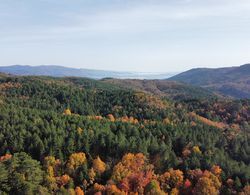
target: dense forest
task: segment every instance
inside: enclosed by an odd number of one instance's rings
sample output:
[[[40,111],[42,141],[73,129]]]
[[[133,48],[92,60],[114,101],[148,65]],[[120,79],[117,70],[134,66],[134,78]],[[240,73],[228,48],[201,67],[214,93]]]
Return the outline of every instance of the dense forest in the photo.
[[[186,88],[181,98],[173,98],[124,87],[104,80],[100,81],[82,78],[63,78],[41,77],[16,77],[2,74],[0,78],[0,194],[93,194],[97,195],[106,194],[110,195],[143,194],[153,195],[170,194],[175,195],[179,194],[192,195],[240,194],[245,195],[250,193],[250,99],[234,100],[213,96],[207,92],[199,94],[199,97],[187,95],[193,93],[193,88]]]

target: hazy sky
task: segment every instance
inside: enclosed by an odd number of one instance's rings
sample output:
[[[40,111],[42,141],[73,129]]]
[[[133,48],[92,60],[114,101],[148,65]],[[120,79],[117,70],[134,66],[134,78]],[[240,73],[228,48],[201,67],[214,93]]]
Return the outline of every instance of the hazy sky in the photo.
[[[110,70],[117,70],[167,72],[181,71],[196,67],[213,67],[238,65],[250,62],[250,0],[0,0],[0,65],[23,64],[35,65],[46,64],[56,64],[75,67]]]

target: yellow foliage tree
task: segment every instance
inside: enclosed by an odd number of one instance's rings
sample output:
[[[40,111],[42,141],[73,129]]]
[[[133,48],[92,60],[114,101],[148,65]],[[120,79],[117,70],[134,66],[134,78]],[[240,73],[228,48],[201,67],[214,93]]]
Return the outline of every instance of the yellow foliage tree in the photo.
[[[93,168],[95,171],[96,172],[99,174],[103,173],[106,169],[106,164],[101,160],[99,156],[97,158],[93,160]]]
[[[203,177],[199,179],[194,189],[194,194],[197,195],[205,195],[203,194],[210,195],[215,195],[219,194],[219,192],[213,184],[212,180],[206,177]]]
[[[202,153],[199,147],[200,146],[193,146],[192,150],[193,150],[194,153],[201,154]]]
[[[52,166],[49,166],[47,169],[46,181],[45,179],[46,184],[49,188],[51,191],[52,189],[52,191],[57,189],[58,187],[56,181],[56,177],[54,175],[54,171]]]
[[[56,177],[58,173],[57,174],[60,164],[61,166],[61,161],[53,156],[48,156],[44,158],[44,163],[43,161],[44,167],[45,169],[47,174],[46,177],[46,182],[49,189],[53,191],[54,190],[58,189],[57,183],[57,179]]]
[[[44,159],[44,166],[46,167],[50,166],[54,166],[56,162],[56,160],[54,156],[46,156]]]
[[[83,131],[83,129],[79,127],[78,126],[77,131],[78,135],[81,135]]]
[[[88,173],[89,178],[90,180],[90,182],[92,185],[95,179],[96,173],[94,169],[92,168],[91,168]]]
[[[58,171],[56,170],[59,169],[60,164],[61,166],[61,162],[58,158],[57,160],[54,156],[48,156],[44,158],[44,162],[43,163],[46,169],[47,168],[50,166],[53,167],[54,171]]]
[[[163,123],[166,124],[170,124],[170,122],[169,118],[165,118],[164,120],[163,118]]]
[[[70,109],[65,109],[64,111],[64,115],[71,115],[72,114]]]
[[[81,152],[77,153],[74,153],[70,155],[67,165],[67,168],[72,171],[76,170],[79,166],[84,165],[86,162],[86,157],[85,153]]]
[[[179,195],[179,190],[177,188],[173,188],[170,193],[170,195]]]
[[[75,195],[75,190],[71,188],[67,190],[67,194],[70,195]]]
[[[212,173],[208,171],[204,171],[203,176],[200,178],[199,179],[195,186],[194,191],[194,195],[204,195],[202,194],[211,195],[215,195],[219,194],[219,190],[221,186],[221,182],[219,181],[218,177],[217,177]]]
[[[174,188],[178,188],[182,186],[184,178],[183,173],[183,172],[179,170],[169,169],[170,170],[164,173],[164,174],[159,177],[161,188],[166,192],[167,192]]]

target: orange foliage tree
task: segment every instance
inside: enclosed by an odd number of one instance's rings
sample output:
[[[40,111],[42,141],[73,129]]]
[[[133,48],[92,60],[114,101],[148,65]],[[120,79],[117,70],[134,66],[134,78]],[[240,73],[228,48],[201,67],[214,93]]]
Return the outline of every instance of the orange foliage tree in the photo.
[[[102,195],[102,191],[103,193],[106,189],[107,188],[103,185],[96,183],[95,183],[93,187],[93,188],[96,193],[101,193]]]
[[[60,184],[63,186],[69,183],[70,179],[69,175],[65,174],[61,176],[60,179]]]
[[[97,158],[93,160],[93,168],[95,171],[96,172],[99,174],[103,173],[104,172],[106,168],[106,164],[101,160],[99,156]]]
[[[114,116],[112,114],[108,114],[107,117],[111,122],[114,122],[115,120]]]
[[[84,195],[84,193],[82,189],[78,186],[75,188],[75,194],[78,195]]]
[[[210,195],[214,195],[219,194],[219,190],[221,186],[221,183],[218,177],[211,172],[209,171],[204,171],[203,175],[198,180],[198,181],[195,186],[193,191],[195,195],[204,195],[202,194]]]
[[[13,155],[6,153],[5,155],[1,156],[0,157],[0,162],[3,161],[7,160],[13,157],[11,156]]]
[[[219,177],[221,175],[222,171],[222,170],[218,165],[214,165],[213,167],[212,165],[211,171],[213,174]]]
[[[143,193],[144,189],[144,188],[154,177],[155,176],[153,172],[153,166],[151,165],[147,162],[147,158],[141,153],[135,154],[127,153],[129,154],[124,155],[121,162],[120,162],[115,166],[113,170],[112,179],[117,183],[119,188],[123,191],[126,192]]]

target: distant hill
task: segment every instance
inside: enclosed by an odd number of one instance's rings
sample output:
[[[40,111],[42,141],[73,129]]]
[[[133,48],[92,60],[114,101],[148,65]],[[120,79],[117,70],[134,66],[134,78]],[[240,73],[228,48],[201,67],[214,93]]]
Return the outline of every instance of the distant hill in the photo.
[[[204,89],[200,87],[182,83],[174,81],[162,80],[148,80],[128,79],[103,79],[102,81],[106,83],[113,84],[124,88],[131,89],[148,93],[176,100],[193,99],[206,99],[220,96],[206,89]]]
[[[246,64],[238,67],[220,68],[213,69],[209,68],[202,68],[192,69],[188,71],[179,74],[168,79],[169,80],[180,81],[185,83],[190,84],[212,90],[218,93],[223,95],[228,96],[235,98],[250,98],[250,64]]]
[[[69,76],[78,77],[86,77],[96,79],[100,79],[108,77],[117,78],[130,78],[151,79],[160,79],[169,78],[169,77],[174,75],[174,73],[156,74],[158,73],[144,73],[130,72],[108,71],[100,70],[72,68],[55,65],[42,65],[38,66],[20,65],[13,65],[11,66],[0,66],[0,72],[16,75],[20,75],[22,76],[26,75],[43,76],[64,77],[71,77]]]

